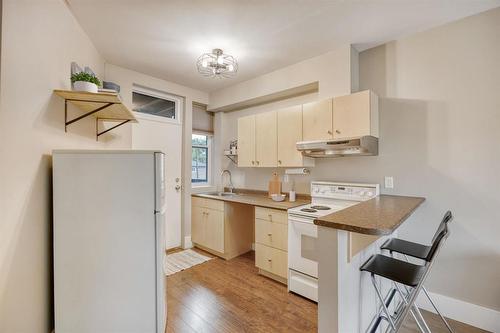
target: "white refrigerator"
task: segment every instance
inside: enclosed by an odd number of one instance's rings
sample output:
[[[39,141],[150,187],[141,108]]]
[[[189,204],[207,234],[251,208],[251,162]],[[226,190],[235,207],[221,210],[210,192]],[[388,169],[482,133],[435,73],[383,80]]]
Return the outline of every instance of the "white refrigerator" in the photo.
[[[164,201],[164,154],[156,151],[110,151],[58,150],[53,152],[53,224],[55,333],[164,333],[166,321],[166,280],[163,270],[163,262],[165,254]]]

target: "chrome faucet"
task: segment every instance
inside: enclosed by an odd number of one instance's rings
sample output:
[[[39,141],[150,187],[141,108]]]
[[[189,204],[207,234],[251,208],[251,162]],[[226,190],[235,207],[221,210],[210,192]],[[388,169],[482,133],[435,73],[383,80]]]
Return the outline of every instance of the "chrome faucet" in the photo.
[[[224,190],[224,181],[223,177],[226,172],[229,176],[229,189],[230,193],[233,193],[234,185],[233,187],[231,172],[229,170],[225,169],[221,172],[221,181],[223,192]]]

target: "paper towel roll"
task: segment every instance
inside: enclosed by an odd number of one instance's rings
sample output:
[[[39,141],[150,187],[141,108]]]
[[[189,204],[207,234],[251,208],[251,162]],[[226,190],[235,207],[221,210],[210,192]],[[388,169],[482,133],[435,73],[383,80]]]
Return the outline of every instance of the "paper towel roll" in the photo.
[[[285,174],[296,175],[306,175],[310,173],[309,169],[305,168],[294,168],[292,169],[287,169],[285,170]]]

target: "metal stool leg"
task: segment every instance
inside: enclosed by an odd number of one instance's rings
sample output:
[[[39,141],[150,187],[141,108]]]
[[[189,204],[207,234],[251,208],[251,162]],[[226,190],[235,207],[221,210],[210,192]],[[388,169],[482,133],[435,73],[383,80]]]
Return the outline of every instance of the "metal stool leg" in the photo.
[[[425,287],[422,288],[424,292],[431,304],[438,314],[446,326],[450,333],[454,333],[454,332],[445,318],[439,310],[431,298],[427,291]]]
[[[425,286],[422,286],[423,291],[433,307],[436,311],[440,317],[442,321],[443,321],[447,328],[450,333],[454,333],[453,329],[451,327],[445,318],[435,304],[428,293],[427,288],[426,290]],[[410,262],[410,261],[407,255],[404,255],[405,260],[408,262]],[[391,253],[392,255],[392,250]]]
[[[375,280],[374,274],[372,272],[371,277],[372,283],[376,291],[376,293],[382,305],[383,309],[390,324],[391,328],[395,330],[396,328],[394,321],[393,321],[391,316],[386,305],[385,304],[384,299],[381,294]]]
[[[420,312],[415,312],[418,311],[418,307],[417,309],[416,306],[414,308],[410,310],[411,314],[413,317],[420,331],[423,333],[431,332],[422,316],[421,316]],[[394,285],[396,289],[400,295],[405,305],[408,306],[407,298],[406,297],[396,282],[393,282]]]

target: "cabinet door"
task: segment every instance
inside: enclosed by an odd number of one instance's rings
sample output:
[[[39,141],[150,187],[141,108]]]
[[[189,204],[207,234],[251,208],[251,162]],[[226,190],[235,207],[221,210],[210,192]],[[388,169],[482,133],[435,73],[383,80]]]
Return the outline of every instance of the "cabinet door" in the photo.
[[[276,111],[260,113],[255,116],[255,139],[256,145],[255,149],[256,163],[257,167],[277,167],[277,115]]]
[[[333,114],[334,138],[339,139],[370,135],[370,91],[369,90],[334,98],[333,103]]]
[[[277,111],[277,140],[278,166],[284,166],[288,167],[301,166],[303,165],[303,158],[301,153],[297,150],[296,145],[297,141],[302,141],[302,106],[298,105]]]
[[[193,206],[192,209],[192,214],[191,218],[192,222],[192,242],[205,246],[206,246],[205,235],[205,229],[206,225],[205,220],[206,214],[205,209],[201,207]]]
[[[224,254],[224,212],[216,210],[206,209],[206,246],[211,249]]]
[[[255,116],[254,115],[238,118],[238,167],[248,167],[255,166],[255,136],[256,132],[255,125]]]
[[[308,141],[329,139],[333,139],[333,124],[332,99],[328,99],[326,100],[309,103],[303,105],[303,140]]]

